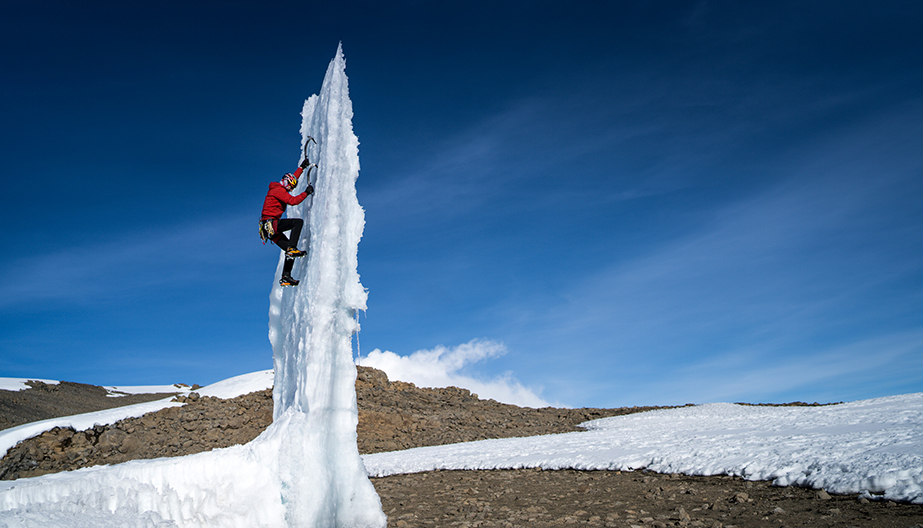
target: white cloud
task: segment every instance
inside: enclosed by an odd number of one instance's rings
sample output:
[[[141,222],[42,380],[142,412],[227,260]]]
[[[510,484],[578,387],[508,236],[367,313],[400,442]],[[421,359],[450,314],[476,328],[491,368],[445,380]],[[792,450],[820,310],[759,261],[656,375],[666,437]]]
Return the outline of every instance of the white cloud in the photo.
[[[393,352],[376,349],[360,360],[361,365],[375,368],[384,371],[390,379],[413,383],[420,387],[444,387],[453,386],[467,389],[485,399],[492,399],[504,403],[536,408],[552,406],[534,391],[524,386],[508,372],[490,380],[481,380],[462,374],[461,370],[468,365],[482,360],[501,356],[507,352],[506,347],[498,342],[486,340],[473,340],[467,343],[451,348],[439,346],[431,350],[421,350],[406,356],[401,356]]]

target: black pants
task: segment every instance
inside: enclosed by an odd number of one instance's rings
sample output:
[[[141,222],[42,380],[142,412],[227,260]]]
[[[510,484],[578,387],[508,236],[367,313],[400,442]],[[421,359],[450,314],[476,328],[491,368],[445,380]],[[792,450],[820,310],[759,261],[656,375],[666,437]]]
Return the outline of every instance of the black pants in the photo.
[[[276,235],[271,240],[284,251],[291,247],[296,247],[300,237],[304,222],[299,218],[284,218],[276,221],[275,231]],[[289,238],[282,233],[286,231],[291,231]]]
[[[286,218],[277,220],[275,228],[276,234],[271,240],[284,251],[291,247],[296,247],[300,237],[304,222],[299,218]],[[290,276],[294,262],[293,258],[286,258],[283,268],[283,276]],[[282,232],[290,231],[290,236],[286,237]]]

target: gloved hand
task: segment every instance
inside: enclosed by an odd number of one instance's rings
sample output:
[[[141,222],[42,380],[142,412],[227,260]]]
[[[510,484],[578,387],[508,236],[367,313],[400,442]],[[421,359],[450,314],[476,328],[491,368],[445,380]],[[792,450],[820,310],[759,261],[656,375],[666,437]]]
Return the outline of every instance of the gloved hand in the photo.
[[[306,188],[304,192],[308,194],[306,195],[310,195],[313,194],[314,190],[313,186],[309,183]]]
[[[305,158],[300,165],[300,166],[302,169],[306,169],[311,163],[307,158]]]

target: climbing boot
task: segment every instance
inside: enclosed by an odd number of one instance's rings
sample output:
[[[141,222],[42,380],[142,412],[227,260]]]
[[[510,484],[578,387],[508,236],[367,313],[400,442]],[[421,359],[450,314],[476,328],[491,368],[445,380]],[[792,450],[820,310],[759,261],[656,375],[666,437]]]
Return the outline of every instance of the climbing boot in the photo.
[[[284,287],[289,286],[297,286],[300,282],[289,275],[284,275],[280,280],[280,285]]]

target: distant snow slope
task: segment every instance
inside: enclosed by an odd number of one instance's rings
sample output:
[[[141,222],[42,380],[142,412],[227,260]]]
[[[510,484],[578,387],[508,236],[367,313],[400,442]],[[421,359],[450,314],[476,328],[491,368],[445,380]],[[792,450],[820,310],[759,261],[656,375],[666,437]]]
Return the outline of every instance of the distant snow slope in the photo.
[[[160,400],[115,408],[106,410],[38,421],[0,431],[0,457],[22,440],[36,436],[55,427],[71,427],[78,431],[87,429],[97,425],[109,425],[125,419],[137,417],[169,407],[183,405],[172,402],[173,396]],[[196,390],[202,396],[212,396],[226,399],[273,387],[273,370],[267,370],[234,377]],[[192,391],[179,391],[171,384],[172,391],[187,394]]]
[[[51,385],[55,385],[59,383],[59,381],[29,378],[0,378],[0,390],[17,391],[30,389],[30,386],[25,382],[30,381],[39,381]]]

